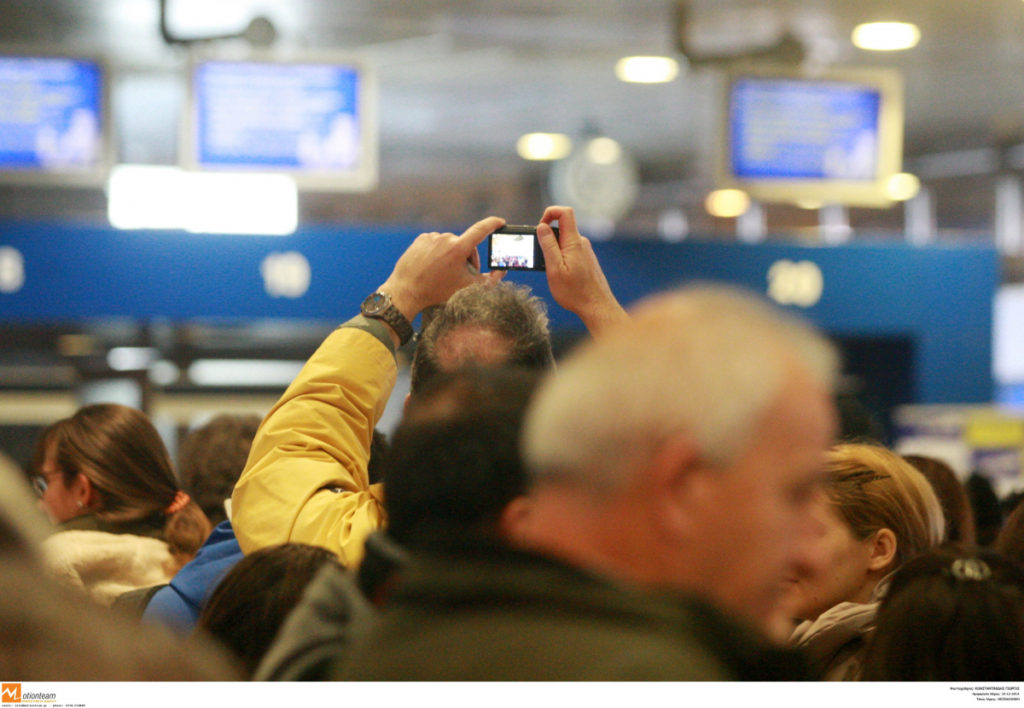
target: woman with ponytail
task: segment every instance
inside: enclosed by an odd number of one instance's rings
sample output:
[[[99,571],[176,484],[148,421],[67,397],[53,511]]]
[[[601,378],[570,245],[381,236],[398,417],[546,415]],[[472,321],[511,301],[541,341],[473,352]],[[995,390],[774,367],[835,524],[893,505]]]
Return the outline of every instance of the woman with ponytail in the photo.
[[[97,601],[108,605],[125,591],[166,583],[195,553],[210,531],[210,524],[202,510],[179,488],[167,449],[147,416],[136,409],[116,404],[98,404],[82,407],[74,415],[50,425],[37,440],[33,461],[33,483],[40,496],[40,503],[58,529],[43,545],[43,556],[52,574],[66,584],[84,589]]]

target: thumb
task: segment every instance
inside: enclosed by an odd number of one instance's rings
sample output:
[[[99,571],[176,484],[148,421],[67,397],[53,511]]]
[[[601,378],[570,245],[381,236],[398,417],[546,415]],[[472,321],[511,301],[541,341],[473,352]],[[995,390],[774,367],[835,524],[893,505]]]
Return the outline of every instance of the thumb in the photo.
[[[504,270],[492,270],[485,274],[484,275],[488,282],[492,284],[496,283],[503,279],[508,272]]]

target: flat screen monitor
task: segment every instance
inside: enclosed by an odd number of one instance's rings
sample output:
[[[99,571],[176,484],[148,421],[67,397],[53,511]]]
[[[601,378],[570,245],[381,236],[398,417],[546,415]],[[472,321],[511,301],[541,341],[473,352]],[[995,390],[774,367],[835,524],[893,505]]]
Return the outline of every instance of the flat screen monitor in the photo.
[[[733,72],[729,77],[717,180],[720,186],[744,189],[753,198],[768,202],[809,200],[858,206],[886,206],[892,203],[886,192],[886,180],[901,170],[902,158],[903,111],[902,84],[897,74],[884,70],[847,70],[809,77],[797,73],[763,69]]]
[[[110,148],[107,126],[108,118],[103,65],[95,59],[48,56],[0,55],[0,179],[25,180],[59,178],[102,179],[109,165],[108,152]]]
[[[369,190],[377,184],[377,159],[376,86],[369,68],[353,61],[282,62],[205,59],[192,62],[189,115],[185,123],[183,165],[190,169],[227,171],[288,173],[295,178],[300,188],[345,191]]]

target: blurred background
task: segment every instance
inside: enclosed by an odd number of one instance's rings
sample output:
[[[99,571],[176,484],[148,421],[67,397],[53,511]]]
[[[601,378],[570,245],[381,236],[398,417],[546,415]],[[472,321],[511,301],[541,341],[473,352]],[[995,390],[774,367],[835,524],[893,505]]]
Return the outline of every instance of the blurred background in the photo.
[[[405,245],[421,230],[460,230],[488,213],[534,224],[548,203],[574,205],[622,301],[695,278],[721,279],[754,289],[814,321],[835,337],[846,353],[845,394],[887,440],[943,451],[963,474],[983,463],[1005,490],[1018,487],[1024,424],[1016,412],[1024,402],[1024,199],[1024,3],[1019,0],[844,2],[840,0],[418,0],[0,0],[0,446],[24,463],[38,426],[68,414],[84,401],[117,399],[149,410],[172,446],[181,430],[216,412],[265,412],[319,341],[382,281]],[[827,161],[820,173],[803,173],[794,156],[834,140],[859,140],[866,176]],[[556,344],[563,351],[581,336],[579,324],[552,305]],[[514,275],[548,298],[542,275]]]

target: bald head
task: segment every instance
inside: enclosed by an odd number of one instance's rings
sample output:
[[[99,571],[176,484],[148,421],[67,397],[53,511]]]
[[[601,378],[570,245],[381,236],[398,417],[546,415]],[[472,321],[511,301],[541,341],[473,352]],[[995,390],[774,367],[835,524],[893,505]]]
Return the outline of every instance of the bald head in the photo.
[[[750,440],[758,415],[773,403],[791,372],[796,371],[825,391],[831,390],[837,372],[838,356],[830,343],[807,325],[751,295],[723,286],[698,286],[655,296],[634,307],[631,322],[578,350],[542,388],[530,410],[524,428],[524,458],[537,481],[550,478],[571,479],[590,487],[613,486],[634,466],[642,463],[665,439],[682,431],[692,438],[703,457],[722,464],[736,457]]]
[[[453,371],[465,365],[508,365],[535,370],[547,369],[554,363],[545,304],[525,286],[500,282],[476,284],[459,290],[444,304],[425,316],[423,330],[419,338],[411,369],[411,389],[413,394],[440,372]]]
[[[835,434],[835,414],[829,393],[838,362],[832,346],[812,329],[754,297],[723,287],[700,287],[657,296],[634,308],[632,321],[581,347],[546,378],[528,410],[523,433],[524,460],[531,478],[531,512],[519,529],[519,542],[591,570],[631,582],[694,592],[769,629],[791,569],[818,563],[809,550],[810,506],[822,479],[824,454]]]

